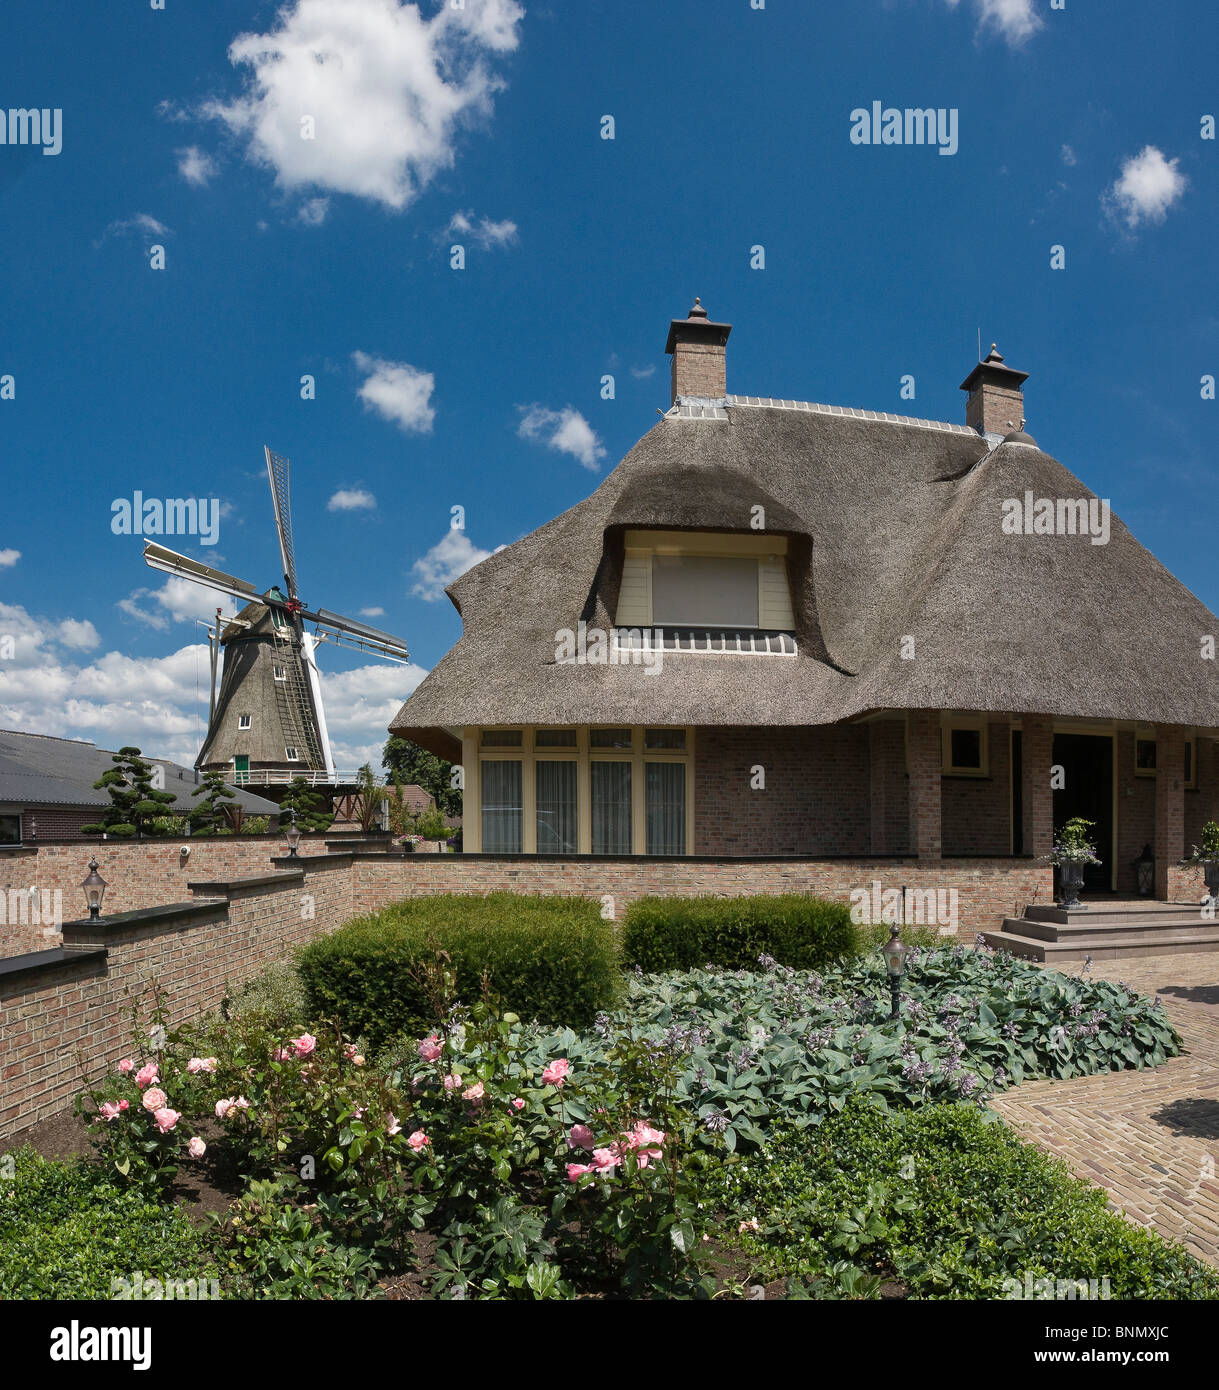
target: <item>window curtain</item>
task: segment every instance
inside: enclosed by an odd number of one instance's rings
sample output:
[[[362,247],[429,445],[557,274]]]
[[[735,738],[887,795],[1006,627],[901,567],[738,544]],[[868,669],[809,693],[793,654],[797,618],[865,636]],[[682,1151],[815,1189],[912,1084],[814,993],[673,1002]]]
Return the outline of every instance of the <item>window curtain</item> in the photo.
[[[676,626],[746,628],[758,626],[758,561],[752,558],[655,555],[652,569],[652,620],[654,626]]]
[[[577,765],[575,761],[539,760],[536,764],[536,803],[537,853],[575,853],[577,849]]]
[[[680,855],[685,854],[686,799],[685,794],[686,769],[684,764],[668,762],[649,762],[645,764],[647,854]]]
[[[495,760],[481,761],[482,817],[482,847],[484,853],[520,853],[522,849],[522,765],[519,760]]]
[[[595,760],[590,765],[591,824],[591,849],[594,854],[631,854],[631,763]]]

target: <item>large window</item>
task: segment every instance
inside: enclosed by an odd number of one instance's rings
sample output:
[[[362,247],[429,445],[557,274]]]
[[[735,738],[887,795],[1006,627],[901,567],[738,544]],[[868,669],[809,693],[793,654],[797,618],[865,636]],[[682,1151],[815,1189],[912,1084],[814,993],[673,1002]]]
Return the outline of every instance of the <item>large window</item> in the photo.
[[[757,560],[750,558],[655,554],[652,558],[652,624],[656,626],[751,628],[759,625]]]
[[[469,811],[465,847],[468,852],[609,855],[679,855],[691,852],[693,837],[691,785],[695,731],[682,727],[607,726],[595,728],[470,729],[465,732],[463,762],[473,774],[466,787]]]
[[[651,855],[680,855],[685,853],[686,807],[685,766],[677,762],[650,762],[645,763],[646,801],[646,852]]]
[[[0,844],[7,845],[21,844],[21,819],[19,814],[2,814],[0,818]]]
[[[518,853],[522,851],[523,804],[522,799],[522,764],[520,760],[483,760],[481,768],[482,802],[482,842],[484,853]]]
[[[536,824],[538,853],[576,853],[578,848],[577,793],[577,762],[570,760],[541,759],[536,762]]]
[[[590,767],[591,830],[591,850],[592,854],[625,855],[632,853],[632,763],[624,761],[595,760]]]

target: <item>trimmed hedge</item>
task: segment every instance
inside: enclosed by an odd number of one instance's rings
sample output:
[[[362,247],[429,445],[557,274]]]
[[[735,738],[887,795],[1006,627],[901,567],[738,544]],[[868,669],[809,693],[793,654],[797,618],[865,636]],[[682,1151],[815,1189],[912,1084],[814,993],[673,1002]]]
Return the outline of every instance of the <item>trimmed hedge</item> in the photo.
[[[303,948],[297,960],[312,1017],[338,1018],[349,1035],[365,1037],[375,1049],[396,1035],[440,1022],[432,1017],[418,970],[445,952],[456,977],[457,997],[468,1004],[480,999],[484,971],[494,996],[523,1018],[576,1028],[588,1027],[599,1012],[614,1006],[621,981],[614,926],[601,918],[599,904],[583,898],[520,895],[504,892],[487,895],[437,895],[400,902],[376,914],[356,919]]]
[[[763,895],[739,897],[644,897],[629,906],[624,922],[623,949],[625,963],[648,972],[697,968],[709,964],[730,969],[755,969],[760,955],[768,955],[781,964],[800,969],[821,969],[856,953],[859,944],[848,905],[805,895]]]

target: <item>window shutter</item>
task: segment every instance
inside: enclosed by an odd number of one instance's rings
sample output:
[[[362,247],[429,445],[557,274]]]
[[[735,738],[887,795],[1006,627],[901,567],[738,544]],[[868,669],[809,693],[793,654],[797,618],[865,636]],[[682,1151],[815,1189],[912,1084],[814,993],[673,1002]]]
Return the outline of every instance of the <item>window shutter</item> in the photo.
[[[616,625],[620,627],[650,627],[652,618],[651,585],[651,557],[647,552],[627,552],[624,557],[622,577],[616,615]]]
[[[794,631],[795,625],[794,615],[790,596],[785,560],[781,559],[763,559],[759,561],[759,626],[766,630]]]

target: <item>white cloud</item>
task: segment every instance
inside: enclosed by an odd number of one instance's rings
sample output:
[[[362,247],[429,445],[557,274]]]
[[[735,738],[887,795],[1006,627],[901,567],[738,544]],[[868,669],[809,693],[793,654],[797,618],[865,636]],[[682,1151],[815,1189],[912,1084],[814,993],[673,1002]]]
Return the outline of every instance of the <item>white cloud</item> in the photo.
[[[178,158],[178,170],[181,177],[188,183],[197,187],[205,187],[219,170],[215,160],[197,146],[192,145],[176,151]]]
[[[328,511],[339,511],[366,510],[375,509],[377,505],[375,495],[364,489],[357,488],[353,489],[341,489],[335,492],[330,498],[327,504]]]
[[[352,354],[358,369],[368,374],[357,394],[367,407],[407,432],[430,432],[434,421],[435,412],[430,403],[435,382],[433,374],[407,364],[383,360],[358,351]]]
[[[378,606],[360,608],[358,611],[360,616],[368,618],[381,617],[385,615],[385,608]]]
[[[1077,156],[1071,145],[1064,143],[1061,148],[1061,154],[1062,162],[1069,167],[1075,166],[1078,162]]]
[[[326,197],[315,197],[305,201],[298,210],[298,218],[304,225],[313,227],[322,225],[327,217],[330,206],[330,199]]]
[[[1135,229],[1145,222],[1163,223],[1170,207],[1181,198],[1189,180],[1179,171],[1179,159],[1168,160],[1158,148],[1148,145],[1139,154],[1124,161],[1118,178],[1102,197],[1102,205],[1111,217],[1124,221],[1129,229]]]
[[[482,249],[493,249],[508,246],[516,241],[518,231],[517,224],[510,220],[494,221],[483,215],[476,222],[472,211],[466,212],[458,211],[453,214],[445,230],[445,236],[462,236]]]
[[[410,592],[430,603],[444,598],[444,590],[447,585],[494,553],[474,546],[464,531],[451,528],[422,558],[414,562],[412,571],[416,578]]]
[[[462,124],[490,114],[494,94],[504,85],[489,60],[517,48],[523,10],[516,0],[468,0],[460,9],[446,3],[430,16],[421,15],[419,5],[395,0],[290,0],[279,9],[274,28],[263,34],[241,33],[228,48],[229,61],[244,72],[244,90],[231,101],[208,102],[203,114],[222,120],[245,143],[250,160],[273,171],[277,185],[285,190],[319,189],[367,198],[399,211],[406,207],[437,171],[454,164],[456,135]],[[313,122],[313,138],[302,138],[305,118]]]
[[[118,220],[109,224],[104,233],[102,240],[109,236],[123,236],[130,232],[139,232],[146,244],[151,244],[154,239],[164,238],[173,234],[172,229],[148,213],[138,213],[130,218]]]
[[[1042,27],[1043,21],[1037,11],[1035,0],[970,0],[978,16],[980,30],[990,28],[995,30],[1010,44],[1019,46]],[[960,0],[948,0],[949,5],[956,9]]]
[[[200,619],[214,619],[217,607],[221,607],[227,614],[232,614],[242,606],[240,601],[176,576],[166,578],[160,589],[138,588],[115,605],[127,615],[159,631],[168,629],[171,617],[174,621]],[[150,601],[153,606],[148,608],[143,601]]]
[[[520,437],[539,441],[551,448],[574,456],[584,467],[595,472],[606,451],[595,432],[581,413],[569,406],[556,411],[535,403],[529,406],[517,406],[522,415],[518,431]]]
[[[653,376],[656,372],[656,368],[655,364],[650,364],[641,368],[631,367],[630,372],[633,377],[640,380],[647,379]]]
[[[57,633],[59,642],[69,648],[79,650],[90,650],[100,645],[100,637],[91,621],[87,620],[65,619],[58,624]]]
[[[15,549],[0,549],[0,569],[13,567],[21,557],[21,552]]]

